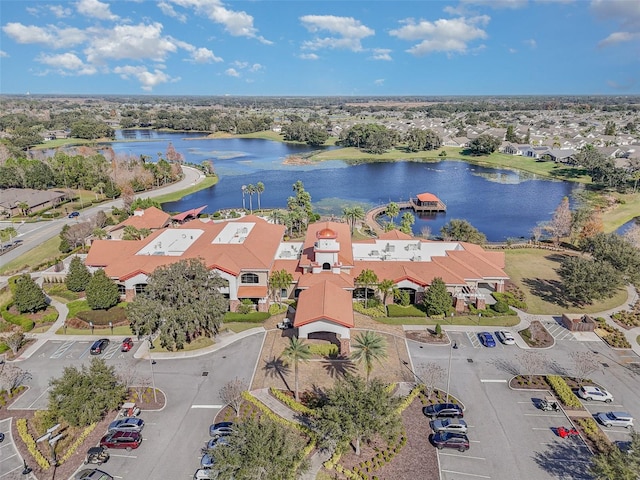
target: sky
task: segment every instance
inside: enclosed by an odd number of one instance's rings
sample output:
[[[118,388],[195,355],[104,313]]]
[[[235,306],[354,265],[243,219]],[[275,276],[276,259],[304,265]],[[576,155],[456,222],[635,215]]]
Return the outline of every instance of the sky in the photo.
[[[640,0],[348,0],[257,0],[235,1],[209,0],[70,0],[0,0],[0,94],[157,95],[325,96],[532,95],[640,95]]]

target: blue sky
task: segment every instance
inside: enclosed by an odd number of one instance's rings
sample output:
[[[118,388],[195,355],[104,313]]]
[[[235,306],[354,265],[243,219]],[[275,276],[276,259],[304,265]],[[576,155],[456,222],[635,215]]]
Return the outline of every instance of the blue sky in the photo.
[[[346,1],[285,0],[277,1],[166,0],[158,1],[127,0],[111,1],[103,0],[54,1],[0,0],[0,94],[125,94],[182,95],[285,95],[289,96],[380,95],[640,94],[640,0],[479,0],[433,1],[360,0]]]

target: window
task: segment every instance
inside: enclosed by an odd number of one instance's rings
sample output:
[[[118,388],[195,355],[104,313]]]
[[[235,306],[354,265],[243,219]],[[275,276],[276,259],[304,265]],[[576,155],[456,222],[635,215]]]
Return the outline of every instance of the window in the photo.
[[[120,296],[125,296],[126,294],[126,289],[125,285],[121,284],[118,284],[118,292]]]
[[[148,284],[136,284],[135,287],[135,293],[138,294],[142,293],[145,289],[147,285]]]
[[[281,298],[286,298],[288,294],[287,289],[283,288],[282,290],[281,288],[280,294]]]
[[[246,273],[241,275],[241,283],[250,284],[255,284],[259,283],[259,278],[257,274],[251,273]]]
[[[322,266],[322,270],[330,270],[331,268],[330,264],[328,262],[324,262]]]

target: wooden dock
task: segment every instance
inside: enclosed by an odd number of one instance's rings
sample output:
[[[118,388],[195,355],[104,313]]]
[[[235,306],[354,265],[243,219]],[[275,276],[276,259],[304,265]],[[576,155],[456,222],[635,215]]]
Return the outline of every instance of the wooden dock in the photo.
[[[446,205],[436,197],[436,201],[419,203],[413,198],[406,202],[394,202],[398,205],[399,210],[408,209],[412,209],[417,213],[435,213],[446,212]],[[379,235],[385,231],[377,221],[377,217],[386,213],[388,204],[384,204],[375,207],[366,212],[365,221],[374,232]]]

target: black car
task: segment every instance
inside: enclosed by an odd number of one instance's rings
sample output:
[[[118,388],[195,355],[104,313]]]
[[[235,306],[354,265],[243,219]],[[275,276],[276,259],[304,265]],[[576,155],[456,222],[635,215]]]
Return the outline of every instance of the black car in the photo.
[[[96,340],[92,345],[90,349],[90,354],[93,355],[98,355],[104,352],[104,350],[108,347],[109,343],[108,339],[103,338],[103,339]]]
[[[210,425],[209,429],[211,437],[216,438],[229,435],[233,432],[233,422],[220,422],[215,424]]]
[[[469,440],[467,436],[463,434],[452,433],[448,432],[438,432],[433,435],[431,439],[432,443],[439,449],[446,448],[452,448],[457,449],[462,452],[468,450],[470,446]]]
[[[425,406],[423,409],[423,415],[433,418],[462,418],[464,415],[462,408],[459,405],[451,403],[442,403]]]
[[[75,218],[79,216],[81,214],[77,211],[72,211],[68,216],[68,218]]]

